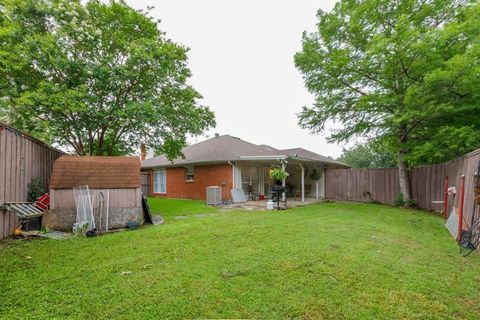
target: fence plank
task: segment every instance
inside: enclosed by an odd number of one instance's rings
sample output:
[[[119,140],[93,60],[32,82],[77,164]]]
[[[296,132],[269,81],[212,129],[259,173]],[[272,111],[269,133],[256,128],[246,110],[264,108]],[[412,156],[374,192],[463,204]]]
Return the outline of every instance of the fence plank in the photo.
[[[465,175],[465,191],[464,214],[468,226],[473,215],[474,205],[473,201],[474,197],[473,188],[474,181],[473,176],[477,169],[480,158],[480,149],[463,156],[442,164],[416,167],[410,170],[412,197],[420,208],[428,210],[441,210],[442,206],[432,204],[436,200],[443,200],[443,186],[445,177],[448,176],[450,186],[456,186],[459,193],[459,183],[461,176]],[[395,198],[400,192],[398,172],[398,168],[386,168],[384,169],[327,169],[325,173],[325,197],[334,200],[360,201],[365,202],[371,200],[363,194],[369,191],[374,201],[386,204],[392,204]],[[458,206],[458,195],[453,201],[452,205]]]
[[[55,149],[5,124],[0,123],[0,205],[8,201],[26,201],[28,186],[33,178],[37,177],[41,178],[42,184],[46,190],[53,165],[53,161],[64,153],[59,150]],[[15,229],[19,224],[17,217],[10,213],[0,210],[0,240],[12,234]]]

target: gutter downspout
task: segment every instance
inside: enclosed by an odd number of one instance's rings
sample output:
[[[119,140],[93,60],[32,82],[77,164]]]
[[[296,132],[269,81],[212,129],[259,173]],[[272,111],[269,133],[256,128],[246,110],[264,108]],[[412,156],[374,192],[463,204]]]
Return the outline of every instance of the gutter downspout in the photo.
[[[232,166],[232,189],[235,189],[235,164],[230,161],[227,161],[228,164]]]

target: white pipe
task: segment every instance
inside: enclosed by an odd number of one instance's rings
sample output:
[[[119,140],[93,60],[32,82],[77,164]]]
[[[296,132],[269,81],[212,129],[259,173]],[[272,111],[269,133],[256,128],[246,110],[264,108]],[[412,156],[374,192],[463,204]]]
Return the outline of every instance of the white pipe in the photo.
[[[286,163],[283,161],[281,162],[282,166],[282,171],[285,171],[286,167]],[[282,186],[285,187],[286,185],[286,179],[284,179],[286,178],[282,179]],[[285,201],[286,196],[284,191],[282,194],[282,201]]]
[[[232,166],[232,189],[236,189],[235,182],[235,164],[234,164],[230,161],[228,161],[228,164]]]
[[[106,231],[108,231],[109,214],[109,190],[107,190],[107,196],[106,207],[107,205],[106,210]]]
[[[305,189],[304,172],[304,168],[303,164],[299,164],[299,165],[301,169],[301,201],[303,205],[305,202]]]
[[[95,229],[95,219],[93,209],[92,197],[94,196],[90,196],[90,191],[88,185],[86,187],[90,209],[91,214],[92,224],[91,229]]]

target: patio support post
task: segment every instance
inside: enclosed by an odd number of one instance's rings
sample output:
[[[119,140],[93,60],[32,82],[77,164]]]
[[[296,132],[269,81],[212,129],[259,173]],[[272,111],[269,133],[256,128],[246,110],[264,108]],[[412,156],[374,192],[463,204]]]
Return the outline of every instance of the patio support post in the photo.
[[[317,179],[316,182],[316,200],[320,199],[319,198],[319,192],[318,188],[319,186],[319,182]]]
[[[281,163],[282,167],[282,171],[285,171],[286,167],[286,165],[285,161],[282,161]],[[286,181],[285,177],[282,181],[282,186],[285,187],[286,185]],[[283,192],[282,195],[282,201],[285,201],[285,192]]]
[[[303,205],[305,202],[305,169],[303,164],[300,164],[301,172],[301,199]]]

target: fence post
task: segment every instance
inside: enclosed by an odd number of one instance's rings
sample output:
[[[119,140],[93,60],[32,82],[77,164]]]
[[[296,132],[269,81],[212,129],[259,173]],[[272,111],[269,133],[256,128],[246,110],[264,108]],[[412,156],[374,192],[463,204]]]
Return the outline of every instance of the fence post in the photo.
[[[445,177],[444,190],[444,219],[447,219],[448,217],[448,176]]]
[[[457,241],[461,241],[461,236],[463,229],[463,217],[464,197],[464,193],[465,179],[465,175],[462,175],[460,182],[460,190],[459,207],[458,226]]]

